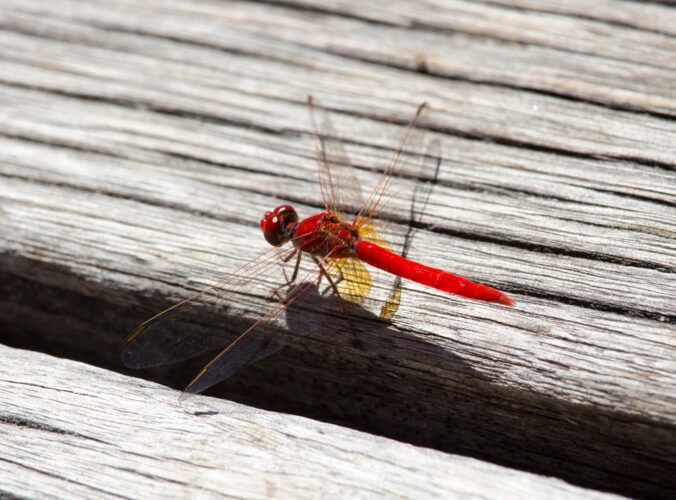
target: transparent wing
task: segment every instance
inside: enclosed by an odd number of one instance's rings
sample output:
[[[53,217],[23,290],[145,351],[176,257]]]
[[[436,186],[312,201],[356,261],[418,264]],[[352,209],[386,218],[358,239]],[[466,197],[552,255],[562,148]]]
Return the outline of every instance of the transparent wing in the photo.
[[[402,154],[405,150],[412,130],[413,130],[420,115],[426,107],[426,103],[421,103],[404,130],[397,146],[393,153],[389,162],[377,184],[371,192],[368,198],[357,215],[358,224],[368,224],[378,217],[380,208],[385,194],[390,186]],[[422,133],[416,138],[416,142],[422,142]]]
[[[413,189],[408,212],[408,223],[405,227],[400,254],[404,257],[408,257],[416,230],[422,223],[422,218],[426,211],[433,188],[437,181],[441,164],[441,149],[439,140],[435,139],[426,145],[423,161],[419,163],[420,167]],[[397,276],[394,280],[387,298],[380,311],[380,317],[389,321],[395,315],[401,302],[402,286],[402,279]],[[425,176],[430,176],[428,181],[424,181]],[[378,241],[371,240],[378,245]]]
[[[439,138],[435,138],[425,144],[423,158],[418,164],[415,176],[416,181],[413,187],[408,210],[408,223],[402,244],[401,256],[407,257],[410,250],[415,232],[415,226],[421,226],[423,215],[426,213],[432,191],[438,180],[442,161],[441,152],[441,144]]]
[[[343,145],[339,139],[332,121],[327,113],[323,110],[316,108],[311,96],[308,96],[308,106],[312,128],[316,139],[316,152],[318,168],[318,179],[326,211],[344,215],[343,219],[351,222],[364,204],[363,196],[360,184],[353,172],[353,168]]]
[[[426,212],[432,190],[438,178],[441,162],[440,142],[437,138],[424,145],[425,152],[422,156],[418,153],[423,147],[424,134],[416,134],[410,142],[413,156],[410,155],[405,179],[397,179],[398,186],[386,195],[379,195],[379,202],[376,206],[381,210],[392,200],[397,200],[394,207],[398,224],[385,224],[380,218],[380,212],[372,212],[371,216],[358,220],[360,238],[407,257],[411,248],[416,229],[422,222],[422,217]],[[379,298],[381,319],[390,320],[396,313],[401,302],[402,290],[402,280],[398,277],[386,276],[381,271],[377,282],[387,283],[389,292],[381,293]],[[392,180],[387,180],[387,186],[392,187]],[[382,237],[381,231],[386,232],[387,238]]]
[[[301,278],[301,282],[285,295],[283,299],[268,309],[264,315],[242,333],[206,365],[195,377],[186,388],[180,399],[184,399],[191,394],[199,393],[216,384],[226,379],[245,366],[260,360],[270,355],[301,337],[303,333],[273,324],[289,306],[300,300],[310,291],[316,289],[316,285],[310,279],[318,273],[317,269],[313,269]],[[321,265],[330,269],[336,263],[329,253],[326,258],[320,261]]]
[[[396,253],[408,254],[414,230],[409,222],[415,221],[410,212],[420,210],[420,186],[428,173],[429,162],[427,154],[438,158],[438,152],[426,152],[425,161],[421,161],[424,138],[424,133],[414,128],[418,118],[427,105],[420,104],[406,127],[387,165],[367,200],[363,199],[361,189],[342,145],[339,141],[331,120],[325,112],[314,107],[312,99],[308,98],[311,119],[317,140],[317,154],[320,185],[326,209],[340,215],[344,220],[355,224],[362,239],[369,241]],[[362,305],[374,311],[380,307],[380,318],[388,320],[395,315],[401,300],[401,280],[381,271],[373,269],[370,273],[361,262],[353,258],[338,259],[333,272],[341,297],[350,302]],[[390,219],[401,223],[390,227],[381,218],[383,208],[392,200],[396,200],[395,214]],[[402,157],[406,157],[407,169],[405,178],[397,175]],[[321,115],[321,125],[317,125],[316,115]],[[403,219],[408,210],[409,221]]]
[[[235,300],[235,294],[253,286],[253,281],[272,274],[270,271],[276,266],[282,264],[283,256],[289,253],[289,249],[273,248],[261,253],[243,265],[228,274],[224,279],[200,292],[170,307],[140,324],[128,337],[121,353],[123,363],[130,368],[143,368],[168,364],[184,360],[204,353],[221,346],[232,340],[232,331],[224,325],[232,325],[232,320],[227,314],[229,301]]]

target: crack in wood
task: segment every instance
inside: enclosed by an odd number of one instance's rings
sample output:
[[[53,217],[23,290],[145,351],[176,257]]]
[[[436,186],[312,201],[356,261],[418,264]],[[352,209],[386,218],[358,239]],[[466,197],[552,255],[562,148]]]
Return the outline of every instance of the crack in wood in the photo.
[[[70,436],[105,444],[109,444],[104,441],[72,431],[62,429],[40,422],[15,415],[4,414],[0,414],[0,424],[4,424],[14,426],[21,428],[25,428],[53,433],[61,435]],[[6,380],[1,381],[8,384],[15,384],[18,382]],[[35,384],[36,387],[46,388],[47,387]]]
[[[0,457],[0,461],[8,463],[38,474],[43,475],[69,483],[81,486],[85,488],[111,497],[120,498],[126,500],[132,500],[134,499],[114,492],[99,488],[90,484],[77,481],[56,473],[50,472],[41,468],[32,467],[24,463],[1,456]]]
[[[433,78],[464,83],[468,83],[490,87],[507,89],[560,99],[568,102],[584,104],[594,107],[628,113],[634,113],[676,122],[676,113],[661,112],[636,106],[615,104],[597,99],[585,98],[572,94],[567,94],[560,91],[546,90],[533,86],[512,84],[495,80],[473,78],[459,74],[453,74],[449,72],[431,71],[425,66],[424,74]],[[373,57],[359,56],[349,52],[326,48],[325,52],[342,57],[383,67],[412,72],[421,73],[420,68],[411,65],[399,64],[392,62],[380,61]]]
[[[477,373],[468,366],[449,364],[447,375],[441,378],[435,369],[425,370],[409,365],[414,352],[399,345],[397,338],[408,335],[401,328],[382,332],[383,338],[395,343],[388,349],[400,350],[400,356],[389,362],[389,356],[376,360],[367,352],[331,347],[331,358],[343,350],[342,359],[330,361],[322,354],[313,362],[309,353],[330,348],[318,342],[308,343],[297,351],[287,351],[270,362],[252,367],[233,384],[226,382],[216,393],[259,407],[296,413],[448,451],[465,453],[506,465],[556,474],[576,483],[602,487],[608,477],[608,467],[612,464],[615,481],[630,482],[643,491],[652,491],[645,469],[666,467],[665,449],[656,459],[655,450],[668,447],[668,437],[675,432],[673,424],[623,412],[618,409],[572,405],[567,402],[498,385],[499,380]],[[110,298],[111,302],[95,306],[91,298],[80,298],[54,286],[52,293],[63,301],[57,309],[49,297],[51,287],[40,286],[43,301],[52,305],[50,309],[37,302],[29,315],[40,323],[40,316],[48,313],[63,317],[58,308],[70,309],[71,319],[67,322],[68,335],[64,335],[54,320],[44,321],[53,335],[67,343],[80,342],[73,312],[81,312],[82,332],[110,332],[109,321],[113,318],[126,318],[131,326],[138,314],[116,304],[115,291],[88,291],[98,297]],[[422,435],[414,423],[423,418],[430,425],[445,414],[446,424],[429,435]],[[171,367],[170,372],[154,373],[153,377],[170,375],[169,380],[187,376],[193,370],[189,367]],[[109,350],[99,351],[100,360],[88,356],[87,361],[110,366],[116,353]],[[384,404],[384,411],[399,423],[382,426],[383,415],[377,404]],[[599,454],[615,458],[600,464],[591,458]],[[572,443],[572,447],[561,457],[561,440]],[[306,372],[307,364],[321,368],[309,378]],[[444,408],[450,403],[454,410],[446,414],[438,408],[442,399]],[[407,424],[397,419],[402,411],[413,419]],[[462,442],[461,435],[480,441],[485,444]],[[144,299],[148,308],[162,308],[160,304]],[[294,398],[293,394],[305,394],[304,405]],[[401,378],[391,378],[386,374],[392,371],[400,372]],[[636,449],[653,444],[650,452]],[[11,288],[18,291],[22,287],[15,281]],[[640,465],[625,465],[634,460],[641,460]],[[320,403],[328,395],[333,403]],[[377,337],[380,333],[369,328],[369,333]],[[96,311],[109,309],[105,317]],[[276,382],[273,390],[268,386],[271,379]],[[337,408],[352,408],[346,414]],[[79,300],[88,301],[72,308]],[[421,351],[421,358],[431,355]],[[26,334],[18,336],[26,342]],[[529,365],[524,358],[524,369]]]
[[[578,11],[574,13],[570,12],[563,13],[559,11],[542,6],[535,5],[527,7],[523,7],[499,2],[495,2],[488,0],[474,0],[478,3],[516,12],[526,12],[541,13],[593,22],[621,28],[627,28],[638,31],[662,35],[669,37],[674,38],[673,34],[666,31],[638,26],[629,22],[625,22],[613,19],[600,19],[582,11]],[[640,0],[640,3],[653,3],[658,5],[673,6],[673,0]]]
[[[472,31],[455,28],[449,28],[413,19],[405,23],[389,22],[381,18],[377,19],[352,12],[347,12],[327,7],[322,7],[282,0],[256,0],[256,3],[273,5],[300,12],[307,12],[322,15],[328,15],[350,20],[354,20],[368,24],[396,28],[407,28],[415,30],[450,34],[459,33],[471,37],[488,39],[508,44],[520,44],[556,50],[573,54],[590,55],[587,53],[569,48],[563,48],[556,45],[530,41],[526,42],[496,35],[489,35],[485,33],[478,34]],[[643,62],[645,66],[663,69],[670,69],[659,65]],[[623,61],[625,60],[606,55],[602,56],[609,60]],[[652,31],[633,27],[628,28],[647,33],[652,33]],[[494,3],[483,1],[477,2],[487,5],[495,5]],[[513,9],[517,12],[528,12],[528,9]],[[672,37],[672,35],[660,32],[656,34]],[[648,0],[657,3],[661,3],[657,0]],[[241,0],[248,3],[252,0]],[[602,24],[607,24],[605,19]]]
[[[414,229],[422,229],[432,233],[455,237],[470,241],[479,241],[536,252],[603,262],[629,267],[633,267],[653,270],[669,273],[674,273],[675,269],[667,267],[662,264],[636,259],[622,258],[597,252],[585,252],[521,240],[516,240],[473,232],[440,228],[433,224],[427,224],[411,221],[407,219],[385,214],[380,218],[385,222],[393,222],[399,224],[407,224]],[[0,173],[0,177],[11,178],[48,186],[55,186],[90,193],[95,193],[116,198],[143,203],[153,206],[177,210],[222,222],[234,222],[246,225],[255,225],[250,221],[235,217],[220,217],[210,212],[202,211],[179,204],[163,202],[156,199],[134,195],[122,195],[116,192],[103,189],[94,189],[73,183],[46,181],[25,176]],[[554,295],[547,297],[538,295],[525,289],[512,288],[506,291],[516,292],[535,297],[552,299]],[[313,204],[306,199],[290,195],[284,200],[294,203]],[[240,188],[240,191],[258,194],[267,194],[263,191]],[[652,314],[647,311],[633,311],[642,314]],[[315,205],[318,210],[323,208],[319,205]],[[584,307],[584,301],[577,304]],[[594,309],[600,308],[602,304],[598,304]],[[222,167],[226,164],[217,164]],[[230,165],[226,165],[232,168],[237,168]]]
[[[225,119],[220,115],[181,110],[144,101],[124,99],[90,94],[68,90],[59,90],[39,85],[22,84],[0,79],[0,83],[9,87],[42,92],[46,94],[62,96],[86,101],[103,103],[116,105],[130,109],[136,109],[141,105],[149,111],[173,117],[186,118],[201,122],[219,125],[233,126],[281,136],[298,136],[300,132],[288,129],[276,129],[249,122],[238,120]],[[653,159],[649,160],[631,155],[621,154],[592,154],[541,144],[537,144],[502,136],[474,133],[447,126],[442,127],[421,123],[418,127],[422,130],[429,130],[456,137],[484,142],[488,141],[498,144],[528,150],[573,158],[593,160],[621,160],[639,165],[662,169],[668,172],[676,170],[676,165],[666,162]],[[366,118],[379,122],[397,125],[406,125],[401,119],[380,116],[369,112],[357,112],[326,106],[322,108],[337,114],[362,118]],[[299,104],[304,104],[290,99],[278,99],[283,101]]]
[[[647,109],[636,106],[615,104],[597,99],[585,98],[573,94],[548,90],[533,86],[512,84],[495,80],[473,78],[447,72],[431,71],[425,67],[423,73],[431,77],[453,81],[528,92],[544,96],[562,99],[570,102],[581,103],[613,110],[643,114],[669,120],[676,121],[676,114],[663,112],[652,109]],[[97,21],[89,22],[100,29],[114,33],[121,33],[149,37],[161,40],[224,52],[229,54],[246,56],[258,59],[287,63],[311,69],[310,65],[304,65],[298,61],[290,61],[281,57],[276,57],[242,49],[236,49],[202,41],[197,41],[183,37],[160,34],[145,30],[135,29],[126,29],[122,27]],[[349,51],[326,48],[323,52],[352,60],[414,73],[421,73],[421,68],[415,65],[383,61],[372,57],[360,56]],[[67,42],[72,41],[66,37],[52,36],[32,31],[20,26],[13,26],[11,30],[7,27],[2,27],[6,31],[13,31],[18,33]],[[467,36],[481,38],[468,32]],[[309,46],[300,45],[306,48],[316,50]],[[365,19],[347,16],[350,19]],[[399,27],[385,23],[385,26]],[[429,32],[429,26],[424,29]]]

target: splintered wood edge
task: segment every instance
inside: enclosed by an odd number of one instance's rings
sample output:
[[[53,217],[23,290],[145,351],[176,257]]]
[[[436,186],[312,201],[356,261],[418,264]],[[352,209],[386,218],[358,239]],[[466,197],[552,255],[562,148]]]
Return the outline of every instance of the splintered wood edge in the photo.
[[[120,495],[132,497],[162,496],[183,497],[190,495],[254,497],[322,496],[331,495],[369,497],[445,497],[489,496],[503,498],[545,497],[550,498],[620,498],[572,486],[560,480],[534,475],[464,457],[442,453],[303,418],[259,410],[222,400],[195,395],[179,405],[177,391],[79,363],[0,345],[0,492],[18,495],[69,495],[99,498]]]

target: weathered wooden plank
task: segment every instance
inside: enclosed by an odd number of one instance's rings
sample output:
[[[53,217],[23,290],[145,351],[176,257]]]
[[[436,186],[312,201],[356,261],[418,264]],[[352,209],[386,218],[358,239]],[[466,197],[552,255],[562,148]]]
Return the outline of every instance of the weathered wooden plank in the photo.
[[[674,9],[659,5],[642,5],[646,2],[607,1],[537,2],[530,0],[500,0],[488,2],[475,2],[464,0],[427,0],[423,2],[409,2],[402,0],[389,1],[386,9],[373,4],[338,0],[323,2],[315,0],[281,0],[279,4],[304,6],[320,11],[324,10],[351,16],[364,17],[370,21],[393,23],[399,25],[439,29],[526,44],[530,47],[552,47],[570,54],[576,53],[591,54],[614,60],[631,61],[640,65],[661,66],[675,68]],[[552,11],[575,15],[551,15]],[[528,9],[517,9],[513,7],[528,7]]]
[[[251,383],[243,392],[257,391],[260,397],[286,398],[300,405],[330,405],[329,415],[341,415],[343,404],[408,436],[418,425],[415,411],[422,411],[427,423],[423,441],[439,440],[445,448],[459,438],[443,430],[449,419],[461,428],[470,420],[483,439],[469,432],[461,449],[501,454],[486,438],[506,427],[519,438],[520,448],[508,438],[512,453],[524,454],[546,435],[550,441],[539,442],[540,452],[560,457],[562,439],[585,435],[603,455],[616,455],[610,467],[625,474],[636,465],[626,451],[628,437],[637,454],[649,453],[658,462],[641,463],[640,474],[645,477],[673,453],[673,340],[670,325],[516,294],[521,304],[516,311],[497,311],[485,305],[443,300],[454,308],[439,310],[428,293],[411,288],[394,330],[375,333],[368,324],[360,335],[368,343],[367,351],[352,348],[339,338],[321,335],[273,362],[293,379],[314,380],[311,386],[266,387],[265,380],[272,376],[265,363],[258,374],[249,370],[245,375]],[[2,267],[10,276],[23,278],[12,286],[20,289],[25,279],[42,284],[41,292],[47,296],[77,293],[61,305],[61,314],[81,317],[78,295],[104,300],[103,318],[96,312],[59,326],[49,342],[67,346],[76,353],[98,328],[108,335],[89,348],[88,358],[113,365],[120,336],[134,325],[120,305],[147,294],[146,314],[167,304],[150,299],[156,295],[176,296],[175,283],[198,287],[222,270],[235,268],[234,255],[249,255],[252,226],[217,219],[80,189],[54,187],[4,178],[3,207],[11,225]],[[475,254],[474,244],[452,238],[450,261],[470,258],[469,267],[490,253],[487,249]],[[23,324],[31,316],[54,326],[54,318],[45,319],[41,303],[19,309],[6,304],[11,323]],[[211,201],[213,211],[220,201],[232,199],[227,190],[216,188],[211,196],[201,185],[174,185],[173,190],[190,189]],[[260,298],[242,296],[228,313],[241,318],[264,306]],[[557,421],[557,428],[536,427],[516,416],[526,411]],[[265,196],[250,194],[251,210],[242,202],[245,218]],[[145,172],[168,191],[173,186],[149,169]],[[491,401],[489,406],[480,410],[487,422],[476,426],[476,407]],[[389,403],[383,404],[377,388],[386,383]],[[336,359],[327,362],[327,350],[340,349]],[[434,239],[424,238],[433,257],[436,253]],[[397,408],[405,400],[416,401],[419,407]],[[599,435],[599,423],[615,431]],[[10,258],[14,253],[29,259],[26,263]],[[31,295],[17,301],[31,304]],[[240,320],[234,323],[232,335],[239,329]],[[499,266],[492,273],[507,275]],[[594,425],[601,412],[609,414]],[[346,420],[358,423],[363,416]],[[73,273],[81,279],[66,278]],[[653,426],[643,427],[645,419]]]
[[[94,7],[60,8],[59,12],[73,12],[81,18],[75,33],[68,29],[69,23],[58,24],[63,31],[59,40],[12,32],[1,38],[6,54],[2,69],[7,82],[115,100],[134,100],[152,106],[172,95],[172,109],[186,113],[200,113],[224,119],[248,119],[267,111],[268,104],[264,101],[245,110],[233,108],[237,95],[259,92],[267,97],[303,102],[306,95],[321,89],[325,104],[342,110],[387,118],[416,102],[433,96],[436,107],[441,111],[431,125],[439,129],[501,141],[531,144],[559,151],[641,161],[673,166],[673,152],[670,146],[676,138],[670,124],[662,119],[643,117],[638,124],[635,114],[560,99],[501,86],[485,86],[447,79],[443,85],[430,76],[378,66],[378,71],[365,64],[326,52],[299,51],[293,41],[274,39],[246,58],[246,72],[238,71],[245,64],[241,56],[225,54],[219,40],[223,37],[222,21],[232,27],[237,20],[220,20],[220,14],[230,11],[217,4],[209,11],[196,10],[194,20],[186,22],[195,4],[185,4],[180,10],[183,15],[163,18],[162,1],[159,12],[140,10],[136,3],[103,11],[108,24],[119,18],[133,19],[142,13],[156,20],[157,25],[168,25],[172,34],[184,31],[194,24],[206,47],[172,43],[172,39],[134,35],[137,27],[87,26],[89,13],[103,10],[108,3]],[[274,46],[284,47],[286,58],[274,61],[269,52]],[[249,40],[235,36],[235,41],[251,50]],[[271,74],[288,74],[283,82],[269,78]],[[101,79],[115,81],[114,85],[100,86]],[[618,78],[609,76],[603,80],[608,86]],[[673,81],[673,74],[652,81]],[[360,95],[358,99],[346,99],[345,95]],[[29,22],[40,22],[40,17],[32,16]],[[108,61],[104,67],[96,63],[102,59]],[[45,65],[39,62],[46,60],[59,62]],[[105,48],[99,45],[102,38],[106,40]],[[201,96],[212,93],[208,101]],[[217,57],[223,63],[213,65]],[[590,70],[598,65],[586,64]]]
[[[76,498],[181,498],[194,497],[283,498],[360,497],[473,498],[480,496],[519,498],[529,497],[610,499],[619,497],[570,486],[562,481],[513,470],[469,458],[440,453],[305,418],[272,413],[226,401],[207,398],[194,398],[179,404],[176,391],[75,362],[0,346],[0,493],[23,497]]]
[[[633,183],[643,181],[645,192],[662,189],[665,201],[674,194],[674,184],[666,172],[618,168],[602,177],[591,162],[579,162],[579,171],[594,171],[586,188],[578,187],[579,178],[571,181],[569,160],[560,165],[561,177],[529,171],[541,161],[550,161],[542,155],[511,157],[514,148],[477,153],[472,142],[444,144],[443,154],[450,154],[453,167],[443,169],[429,204],[434,207],[424,220],[438,231],[488,240],[470,245],[511,267],[503,271],[492,267],[480,272],[482,279],[497,280],[504,271],[512,287],[529,295],[560,297],[565,288],[565,298],[646,315],[671,315],[676,292],[670,270],[676,266],[673,241],[676,230],[672,207],[644,200],[626,200]],[[8,89],[0,90],[0,99],[10,111],[11,102],[21,102],[28,108],[19,118],[0,110],[0,116],[7,121],[6,133],[31,138],[31,143],[8,139],[0,142],[9,159],[0,171],[38,181],[54,183],[136,199],[152,197],[155,203],[174,204],[214,216],[255,221],[271,202],[260,198],[232,206],[218,206],[221,198],[236,196],[236,190],[255,191],[259,185],[271,185],[277,172],[288,172],[292,164],[294,180],[285,181],[285,192],[276,191],[270,194],[316,207],[321,206],[313,164],[313,140],[308,131],[303,107],[298,106],[279,109],[279,115],[296,115],[303,137],[296,140],[253,130],[244,134],[233,126],[226,129],[232,136],[226,144],[221,139],[224,129],[136,110],[123,110],[109,105],[95,106],[74,100],[54,99],[35,92]],[[185,167],[154,167],[177,161],[171,154],[193,157],[189,177],[200,186],[201,196],[166,188],[185,183]],[[365,145],[356,150],[354,161],[367,167],[385,164],[388,153]],[[77,128],[69,127],[68,142],[64,141],[62,126],[66,101],[69,114],[81,116]],[[391,215],[400,217],[408,212],[405,203],[392,200]],[[597,186],[613,179],[621,193],[606,193]],[[339,119],[336,123],[343,130],[371,125]],[[365,171],[361,177],[364,186],[375,185],[376,176]],[[461,246],[454,256],[455,265],[462,265],[467,249]],[[421,234],[414,247],[427,248],[436,246]],[[69,144],[96,153],[105,153],[93,157],[68,148]],[[102,148],[114,127],[116,139],[112,148]],[[52,153],[55,142],[65,147],[57,161]],[[109,164],[104,171],[91,169],[92,161]],[[231,166],[233,175],[205,162]],[[586,275],[571,288],[570,281],[573,274]],[[228,194],[215,192],[213,184],[232,190]],[[271,148],[268,156],[262,157],[261,144]],[[637,293],[642,283],[651,283],[644,293]],[[538,246],[546,246],[554,253],[542,253]],[[34,144],[37,130],[43,146]],[[103,131],[97,127],[101,120],[108,124]],[[496,168],[480,168],[488,162],[494,163]],[[110,172],[115,171],[116,181],[111,185]],[[450,254],[434,264],[442,266]],[[138,161],[119,161],[119,157],[132,158]],[[625,283],[618,282],[618,275],[625,276]],[[396,127],[388,127],[387,131],[396,134]],[[278,151],[286,149],[286,159]]]
[[[11,231],[4,248],[22,256],[40,252],[40,259],[67,262],[78,265],[82,255],[89,255],[93,263],[105,259],[105,267],[150,276],[156,266],[160,273],[166,262],[154,262],[158,243],[164,256],[173,255],[170,264],[177,274],[173,281],[179,284],[207,272],[218,274],[209,264],[208,254],[216,249],[228,248],[227,254],[220,256],[219,268],[234,269],[238,264],[234,257],[247,258],[253,248],[264,248],[265,244],[248,224],[241,225],[241,220],[258,220],[261,206],[271,206],[274,202],[257,193],[233,207],[221,202],[234,196],[232,190],[202,182],[206,175],[220,175],[227,185],[230,175],[211,171],[211,167],[193,168],[189,171],[197,184],[186,184],[164,167],[160,168],[115,160],[115,165],[108,164],[87,180],[85,170],[91,170],[92,158],[99,164],[104,158],[70,152],[64,156],[50,155],[51,166],[68,169],[71,186],[55,191],[52,185],[64,183],[65,177],[39,177],[51,169],[39,161],[33,177],[29,168],[19,170],[29,181],[5,178],[2,195]],[[493,244],[479,244],[456,238],[442,238],[442,244],[434,242],[440,237],[423,234],[416,236],[435,264],[441,249],[447,247],[444,260],[454,262],[463,272],[471,270],[480,277],[509,276],[528,273],[527,265],[532,270],[534,256],[519,257],[523,250],[507,250],[501,259],[492,257],[490,269],[481,270],[478,264],[490,254],[501,250]],[[548,287],[540,293],[555,293],[578,273],[593,273],[589,266],[567,269],[550,259],[541,263],[543,273],[549,270],[550,276],[537,276],[541,287]],[[169,208],[148,205],[134,200],[143,198],[143,190],[163,194],[165,204],[178,203],[199,214],[195,216]],[[256,174],[250,176],[241,171],[237,178],[237,189],[254,190],[255,184],[271,184],[275,180]],[[599,289],[602,282],[595,282],[596,290],[588,293],[599,295],[618,294],[618,285],[611,280],[612,273],[622,271],[621,266],[609,266],[605,277],[608,289]],[[531,312],[500,311],[500,316],[513,317],[507,322],[525,334],[539,323],[528,321],[519,328],[512,315],[527,315]],[[657,322],[645,321],[643,327],[670,345],[670,334]],[[634,399],[636,412],[661,402],[648,392],[645,399]],[[661,308],[667,313],[674,292],[665,279]],[[78,248],[59,248],[65,229]],[[529,301],[538,302],[536,289],[528,297],[515,294],[525,309]],[[143,221],[139,233],[123,226],[125,220]],[[96,231],[97,247],[91,247],[89,234],[97,221],[100,226]],[[40,158],[40,149],[32,149],[22,157]],[[631,348],[637,352],[651,350],[640,343]],[[581,311],[574,306],[569,312],[571,321]],[[523,264],[512,271],[506,267],[510,261]],[[476,314],[480,317],[486,306],[473,304],[468,308],[479,307]],[[6,148],[13,159],[18,157],[17,148]],[[623,371],[624,359],[618,358],[615,369]],[[234,249],[228,242],[235,234],[239,243]],[[554,325],[540,324],[541,328],[552,334]],[[667,371],[664,380],[656,380],[657,385],[667,383],[670,375]],[[123,189],[104,183],[114,179]],[[627,398],[623,392],[616,395],[619,403]],[[533,391],[543,381],[539,380],[529,385]],[[606,315],[590,310],[591,315],[600,318]],[[560,378],[562,373],[551,372],[551,378]],[[410,326],[415,328],[416,314],[410,311],[414,318]],[[121,197],[133,198],[131,202],[119,201]],[[82,177],[90,184],[76,184]],[[667,400],[663,410],[669,410],[671,401]],[[639,275],[634,275],[628,281],[639,281]],[[30,181],[48,182],[47,187]],[[649,301],[647,291],[639,296]],[[51,247],[59,252],[50,257]],[[580,383],[587,384],[591,381],[585,377]],[[574,282],[576,287],[584,287],[584,283]],[[561,335],[569,329],[568,325],[561,329]],[[107,219],[113,226],[102,226]],[[173,199],[172,190],[181,197]],[[650,271],[656,279],[660,272]],[[92,278],[100,273],[94,268]],[[204,220],[204,215],[211,215],[211,219]],[[142,174],[134,177],[132,170]],[[17,172],[15,163],[10,168]],[[629,300],[631,293],[623,295]],[[79,171],[78,161],[83,162]],[[107,254],[113,254],[110,262]],[[625,321],[636,321],[627,317]]]
[[[39,348],[119,369],[119,340],[142,318],[218,277],[264,246],[256,225],[262,211],[286,199],[307,215],[321,207],[314,171],[312,142],[304,102],[309,92],[330,109],[363,186],[372,185],[414,104],[425,98],[432,108],[423,125],[430,137],[441,139],[443,163],[410,255],[503,288],[520,301],[516,311],[470,303],[412,286],[392,329],[369,321],[358,326],[361,350],[314,318],[315,332],[298,344],[246,371],[223,386],[224,394],[262,406],[299,412],[444,450],[466,453],[625,493],[669,496],[676,487],[670,474],[676,454],[676,412],[674,319],[675,215],[673,88],[672,39],[648,16],[632,29],[598,9],[593,20],[454,1],[423,9],[398,1],[386,9],[335,2],[311,9],[248,3],[130,2],[63,2],[58,6],[24,0],[0,5],[0,207],[3,339],[12,344]],[[238,297],[224,314],[224,330],[233,337],[265,304],[265,286]],[[407,224],[408,205],[394,198],[386,216],[394,227]],[[188,380],[192,367],[153,375],[178,386]],[[418,72],[421,50],[431,75]],[[449,30],[467,31],[467,37],[450,36]],[[508,42],[528,43],[527,51]],[[401,178],[403,186],[420,180]]]
[[[669,8],[670,1],[653,3],[618,0],[601,0],[590,2],[583,0],[575,0],[563,2],[555,0],[491,0],[493,4],[497,3],[509,7],[523,8],[548,13],[566,14],[578,17],[592,19],[605,24],[616,24],[637,29],[674,36],[676,32],[676,26],[673,21],[673,8]]]
[[[676,112],[676,95],[672,84],[676,76],[676,60],[664,67],[646,66],[645,52],[640,52],[638,60],[626,59],[626,50],[610,59],[594,52],[599,29],[592,24],[587,30],[593,42],[585,51],[569,52],[562,58],[561,49],[545,44],[524,49],[522,40],[485,38],[490,34],[482,31],[479,37],[471,33],[461,34],[455,24],[443,31],[414,30],[408,24],[425,22],[403,5],[399,5],[402,26],[392,26],[387,13],[399,11],[396,6],[390,11],[379,6],[368,17],[371,24],[365,26],[362,21],[313,12],[297,12],[284,8],[272,8],[268,5],[253,7],[250,3],[230,4],[226,10],[219,4],[202,4],[198,7],[181,1],[170,6],[164,2],[154,8],[146,7],[145,15],[128,16],[120,9],[91,9],[86,16],[87,22],[103,28],[203,44],[206,37],[216,47],[289,60],[307,59],[308,49],[324,49],[351,59],[360,59],[412,69],[424,65],[424,72],[478,83],[495,84],[541,91],[612,105],[622,109],[632,109],[672,115]],[[5,26],[9,29],[63,39],[66,33],[77,30],[77,36],[96,36],[79,25],[58,24],[55,18],[63,17],[63,8],[55,7],[48,19],[43,19],[36,25],[34,17],[21,12],[27,7],[24,1],[6,13]],[[496,15],[499,9],[469,4],[466,22],[477,28],[476,17],[493,22],[486,27],[497,30],[505,20]],[[659,53],[664,37],[648,34],[649,39],[637,38],[629,47],[630,54],[634,47]],[[607,38],[624,42],[636,36],[634,30],[625,29],[605,34]],[[179,7],[197,28],[194,33],[169,12]],[[220,28],[224,21],[234,27],[224,34]],[[457,8],[452,11],[452,23],[460,22]],[[159,20],[154,25],[143,22],[146,16]],[[431,14],[426,22],[438,22],[439,18]],[[557,34],[547,31],[548,41],[556,38]],[[667,45],[666,50],[676,50],[676,45]],[[312,7],[328,8],[325,2]],[[333,6],[343,12],[347,6]],[[293,54],[288,51],[290,43],[294,46]],[[644,84],[647,79],[653,83],[648,87]],[[375,19],[385,24],[374,25]],[[560,26],[562,33],[568,26]],[[529,28],[536,23],[531,19]],[[610,45],[606,40],[602,47]],[[440,5],[437,9],[448,10]]]

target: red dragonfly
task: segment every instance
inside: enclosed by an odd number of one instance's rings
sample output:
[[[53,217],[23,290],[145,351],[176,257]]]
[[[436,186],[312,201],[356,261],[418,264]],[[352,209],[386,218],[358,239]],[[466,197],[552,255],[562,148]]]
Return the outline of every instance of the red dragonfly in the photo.
[[[376,230],[384,195],[390,184],[411,131],[426,105],[421,104],[407,125],[388,165],[365,202],[360,202],[355,188],[339,184],[355,183],[354,177],[350,178],[344,152],[334,143],[327,141],[328,136],[335,136],[330,120],[325,115],[321,134],[318,129],[311,96],[308,101],[312,126],[317,140],[317,160],[324,211],[301,220],[293,207],[285,204],[265,213],[260,222],[260,227],[266,240],[274,248],[257,256],[228,275],[225,279],[195,295],[174,305],[145,321],[130,334],[122,351],[123,363],[132,368],[156,366],[186,359],[224,345],[223,339],[207,327],[212,323],[208,316],[224,308],[228,297],[251,286],[276,265],[295,260],[294,272],[285,285],[297,282],[302,256],[309,256],[315,264],[301,284],[292,288],[252,325],[231,342],[206,365],[189,384],[184,394],[197,393],[227,378],[244,366],[268,355],[277,348],[260,332],[263,325],[277,319],[290,304],[301,301],[322,279],[326,279],[341,305],[348,303],[361,304],[372,291],[372,278],[364,263],[398,277],[388,297],[383,301],[380,313],[381,318],[388,320],[394,316],[400,303],[401,290],[399,277],[446,292],[473,299],[512,306],[516,303],[505,294],[491,287],[411,260],[392,251]],[[282,250],[282,246],[291,243],[291,251]],[[330,153],[340,159],[340,164],[330,157]]]

